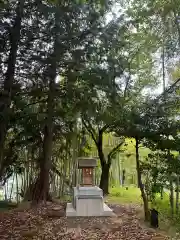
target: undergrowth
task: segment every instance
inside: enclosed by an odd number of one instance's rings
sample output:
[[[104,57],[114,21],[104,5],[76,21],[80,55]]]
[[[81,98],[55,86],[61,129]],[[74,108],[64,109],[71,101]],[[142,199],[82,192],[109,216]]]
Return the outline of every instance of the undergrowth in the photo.
[[[162,200],[159,194],[156,195],[156,198],[154,202],[150,204],[149,205],[150,208],[154,208],[159,211],[159,215],[160,229],[167,232],[168,234],[173,235],[177,232],[180,232],[180,213],[178,214],[175,213],[172,217],[169,201],[169,197],[168,193],[164,193],[163,198]],[[110,193],[108,197],[106,197],[106,199],[109,203],[122,204],[138,204],[140,205],[144,202],[142,202],[140,190],[136,187],[131,186],[127,188],[125,187],[120,187],[112,188],[110,189]],[[142,207],[142,211],[143,213],[143,209]],[[143,218],[143,214],[142,212],[142,216]]]

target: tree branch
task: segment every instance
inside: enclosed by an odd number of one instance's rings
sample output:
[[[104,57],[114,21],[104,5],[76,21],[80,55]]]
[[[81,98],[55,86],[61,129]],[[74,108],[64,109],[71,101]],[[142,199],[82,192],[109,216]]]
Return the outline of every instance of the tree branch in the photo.
[[[117,146],[112,149],[108,155],[108,164],[110,165],[111,164],[111,160],[114,153],[115,154],[124,143],[124,139],[123,138],[122,142],[120,142]]]
[[[109,127],[110,127],[111,124],[106,124],[98,131],[101,133],[102,133]]]
[[[123,93],[124,96],[124,100],[126,98],[127,94],[128,87],[131,80],[131,70],[130,65],[129,63],[128,69],[129,75],[127,79],[126,84],[124,91],[124,95]]]
[[[87,120],[85,121],[82,117],[82,122],[85,127],[90,134],[92,138],[96,145],[97,146],[98,146],[98,142],[95,136],[95,133],[91,124],[88,120]],[[87,126],[86,121],[88,122],[88,124]]]
[[[66,177],[62,174],[64,173],[62,173],[58,170],[54,164],[52,164],[51,169],[54,173],[55,173],[60,177],[62,177],[66,185],[70,187],[70,189],[72,189],[72,185],[68,179],[66,179]]]
[[[46,103],[46,100],[40,100],[42,101],[38,101],[30,103],[25,105],[24,108],[27,107],[40,103]]]

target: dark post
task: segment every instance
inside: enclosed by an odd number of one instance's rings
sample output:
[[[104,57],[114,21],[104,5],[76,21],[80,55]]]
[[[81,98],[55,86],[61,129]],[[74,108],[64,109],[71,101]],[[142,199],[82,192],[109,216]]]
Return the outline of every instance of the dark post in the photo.
[[[159,226],[158,215],[158,211],[153,208],[154,209],[149,210],[151,211],[150,218],[150,223],[153,228],[158,228]]]

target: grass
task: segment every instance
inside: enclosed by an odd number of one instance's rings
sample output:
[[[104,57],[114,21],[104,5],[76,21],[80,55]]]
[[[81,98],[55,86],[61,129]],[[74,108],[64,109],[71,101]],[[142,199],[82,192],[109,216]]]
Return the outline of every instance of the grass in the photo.
[[[111,188],[109,196],[107,198],[108,201],[112,203],[118,203],[116,204],[125,203],[137,203],[141,204],[142,203],[141,194],[140,196],[140,191],[139,189],[132,186],[127,188],[129,189],[127,191],[125,187],[113,188]]]

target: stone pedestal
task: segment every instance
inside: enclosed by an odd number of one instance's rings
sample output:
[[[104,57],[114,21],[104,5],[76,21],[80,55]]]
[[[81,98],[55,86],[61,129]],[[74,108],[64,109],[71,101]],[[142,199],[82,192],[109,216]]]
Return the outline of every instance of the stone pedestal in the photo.
[[[103,198],[103,194],[102,190],[98,187],[97,186],[93,187],[94,186],[90,187],[74,187],[73,196],[73,202],[67,204],[66,215],[67,216],[113,216],[114,214],[112,210],[104,203]]]

